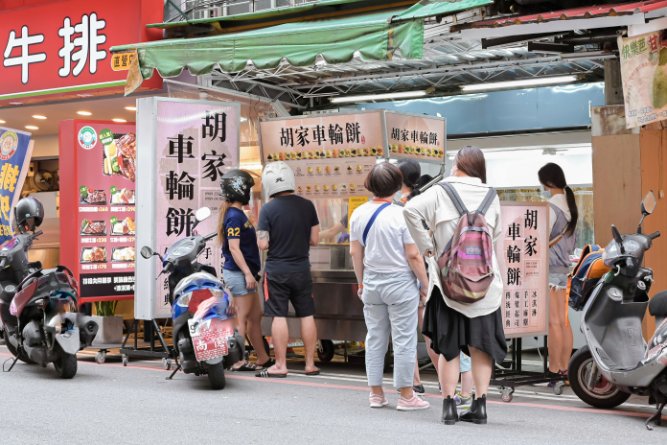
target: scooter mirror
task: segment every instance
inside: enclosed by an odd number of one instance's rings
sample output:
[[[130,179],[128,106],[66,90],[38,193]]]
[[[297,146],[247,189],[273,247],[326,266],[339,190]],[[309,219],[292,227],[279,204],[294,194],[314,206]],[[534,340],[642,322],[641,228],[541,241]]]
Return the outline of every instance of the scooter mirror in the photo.
[[[148,259],[154,255],[154,251],[149,247],[147,246],[145,246],[141,248],[140,253],[143,258]]]
[[[619,231],[615,225],[612,225],[611,228],[612,234],[615,241],[622,247],[622,237]]]
[[[210,208],[206,207],[201,207],[195,212],[195,216],[196,220],[200,222],[205,220],[211,216],[211,212]]]
[[[655,210],[657,204],[655,196],[653,192],[649,191],[644,198],[642,202],[642,206],[641,208],[643,215],[648,215],[652,214]]]

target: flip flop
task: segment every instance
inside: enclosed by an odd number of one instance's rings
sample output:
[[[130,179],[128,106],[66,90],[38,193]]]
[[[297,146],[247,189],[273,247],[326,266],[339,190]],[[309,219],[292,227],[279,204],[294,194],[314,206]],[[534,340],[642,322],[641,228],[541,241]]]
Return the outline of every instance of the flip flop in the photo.
[[[253,364],[246,362],[244,364],[236,368],[232,367],[231,370],[233,372],[253,372],[257,371],[257,367]]]
[[[320,370],[315,370],[313,371],[305,372],[305,375],[308,376],[316,376],[320,374]]]

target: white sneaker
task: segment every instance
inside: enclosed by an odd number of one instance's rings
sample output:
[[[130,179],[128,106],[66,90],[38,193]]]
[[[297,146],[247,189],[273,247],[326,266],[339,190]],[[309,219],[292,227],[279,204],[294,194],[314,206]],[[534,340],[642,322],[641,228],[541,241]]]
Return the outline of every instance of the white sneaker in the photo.
[[[413,395],[412,399],[406,399],[400,396],[397,405],[397,410],[402,411],[412,411],[428,409],[430,407],[430,403],[417,396]]]

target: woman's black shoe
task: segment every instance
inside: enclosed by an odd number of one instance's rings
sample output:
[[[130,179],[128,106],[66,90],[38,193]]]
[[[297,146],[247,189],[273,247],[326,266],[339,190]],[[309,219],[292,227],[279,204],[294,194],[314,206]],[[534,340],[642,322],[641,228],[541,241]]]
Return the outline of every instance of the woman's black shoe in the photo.
[[[481,398],[477,399],[473,393],[473,400],[469,411],[464,412],[460,417],[460,420],[466,422],[471,422],[477,424],[487,424],[486,397],[484,394]]]
[[[458,420],[459,422],[459,417],[457,411],[456,404],[455,400],[450,397],[446,397],[448,398],[443,399],[443,408],[441,422],[447,425],[454,425]]]

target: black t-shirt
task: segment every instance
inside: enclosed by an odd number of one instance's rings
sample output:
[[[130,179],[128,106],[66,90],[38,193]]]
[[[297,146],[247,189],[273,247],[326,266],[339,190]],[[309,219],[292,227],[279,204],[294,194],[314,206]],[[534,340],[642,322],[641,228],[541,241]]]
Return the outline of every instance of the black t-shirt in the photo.
[[[269,231],[269,248],[266,261],[266,273],[288,273],[305,271],[310,269],[309,255],[311,228],[319,224],[316,211],[312,202],[296,195],[277,196],[261,208],[257,231]]]

